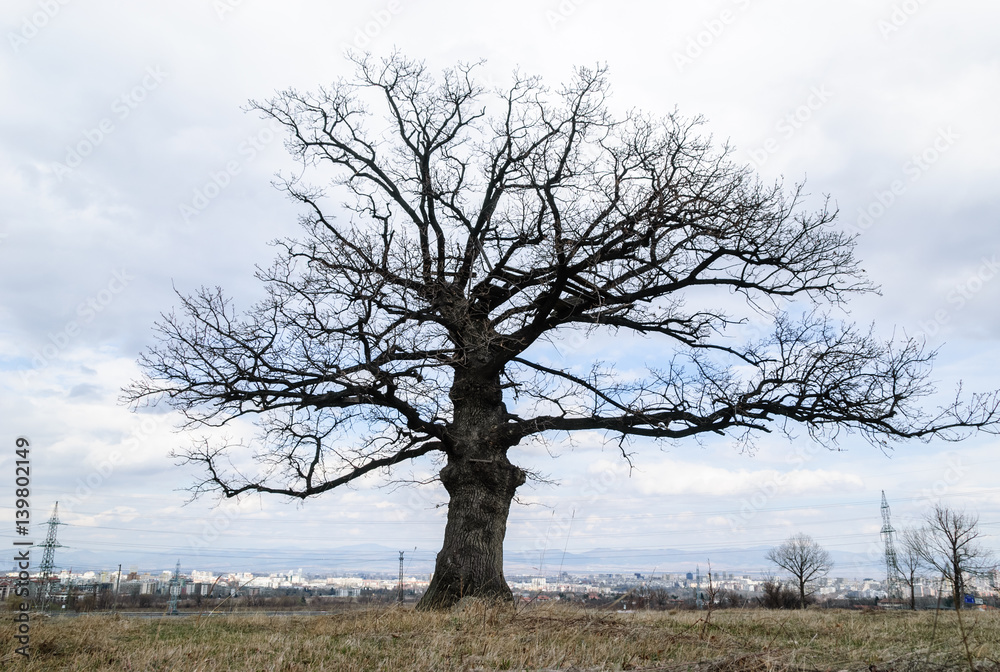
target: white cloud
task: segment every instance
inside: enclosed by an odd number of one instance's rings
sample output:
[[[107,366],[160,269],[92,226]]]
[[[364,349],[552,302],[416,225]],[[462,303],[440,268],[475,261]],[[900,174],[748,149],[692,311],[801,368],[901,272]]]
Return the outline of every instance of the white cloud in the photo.
[[[849,492],[863,489],[865,484],[860,476],[846,472],[818,469],[809,470],[799,469],[784,471],[772,469],[755,470],[741,469],[735,470],[701,463],[670,460],[655,462],[644,462],[633,472],[631,480],[636,490],[643,495],[688,495],[720,497],[746,496],[761,491],[783,495],[819,495],[834,492]],[[621,466],[609,463],[595,468],[601,468],[621,470]]]

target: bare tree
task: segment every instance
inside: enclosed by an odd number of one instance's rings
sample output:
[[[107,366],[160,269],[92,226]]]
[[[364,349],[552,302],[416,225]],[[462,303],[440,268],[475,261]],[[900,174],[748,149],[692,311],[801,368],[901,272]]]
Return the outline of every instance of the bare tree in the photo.
[[[952,510],[939,504],[926,517],[924,527],[914,533],[912,542],[915,550],[926,565],[942,576],[951,588],[956,611],[960,611],[968,578],[976,576],[988,576],[994,568],[992,553],[977,541],[981,535],[978,526],[978,516],[961,511]]]
[[[915,610],[915,585],[919,578],[919,574],[924,565],[922,560],[921,549],[923,542],[919,531],[914,529],[903,529],[900,536],[902,543],[896,557],[898,574],[902,582],[909,588],[911,610]]]
[[[303,239],[278,241],[278,261],[257,273],[268,289],[266,299],[242,313],[216,288],[181,296],[181,315],[169,314],[157,325],[159,340],[139,361],[146,374],[124,391],[128,403],[163,400],[184,414],[187,427],[220,426],[247,415],[258,419],[257,473],[228,461],[247,446],[200,442],[181,455],[204,468],[205,477],[193,490],[233,497],[252,492],[307,498],[420,458],[432,461],[450,498],[443,546],[421,608],[446,607],[466,595],[512,598],[502,572],[502,550],[511,499],[528,474],[508,459],[509,450],[531,436],[546,440],[582,430],[604,432],[629,460],[628,439],[672,441],[728,433],[747,443],[759,433],[802,426],[818,441],[834,442],[841,430],[856,431],[881,448],[909,437],[961,438],[973,429],[996,428],[999,395],[976,395],[927,413],[916,402],[929,392],[930,354],[915,340],[889,342],[825,314],[854,294],[875,291],[854,258],[852,237],[831,227],[836,215],[825,206],[806,211],[801,190],[766,185],[697,132],[700,121],[633,113],[616,119],[605,105],[609,87],[604,69],[579,69],[570,83],[552,92],[537,79],[516,73],[508,87],[489,92],[476,82],[476,65],[458,65],[435,80],[422,64],[394,55],[386,59],[357,58],[357,76],[311,94],[289,90],[253,107],[288,130],[287,148],[302,164],[302,175],[285,181],[284,190],[303,206]],[[658,353],[645,376],[619,376],[612,365],[555,359],[550,346],[571,333],[622,333],[646,336]],[[752,319],[774,325],[770,337],[746,338],[745,324]],[[330,186],[308,185],[311,174]],[[339,208],[331,194],[348,197]]]
[[[829,553],[809,536],[804,534],[799,534],[791,537],[780,546],[771,549],[766,555],[767,559],[779,567],[790,573],[795,580],[798,588],[801,608],[805,609],[807,605],[806,598],[810,593],[805,592],[808,584],[827,575],[832,567],[833,563]]]

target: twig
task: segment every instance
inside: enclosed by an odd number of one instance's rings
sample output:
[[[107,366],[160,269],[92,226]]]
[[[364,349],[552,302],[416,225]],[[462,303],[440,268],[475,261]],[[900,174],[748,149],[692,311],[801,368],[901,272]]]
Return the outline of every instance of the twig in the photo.
[[[975,672],[975,668],[968,641],[968,637],[964,625],[961,613],[961,605],[956,599],[956,610],[959,627],[963,643],[970,672]]]
[[[939,614],[940,612],[941,596],[941,592],[944,582],[944,575],[942,575],[937,594],[937,603],[935,611],[935,616],[932,631],[932,636],[931,641],[928,646],[927,654],[925,660],[925,664],[929,664],[929,659],[936,637],[936,632]]]

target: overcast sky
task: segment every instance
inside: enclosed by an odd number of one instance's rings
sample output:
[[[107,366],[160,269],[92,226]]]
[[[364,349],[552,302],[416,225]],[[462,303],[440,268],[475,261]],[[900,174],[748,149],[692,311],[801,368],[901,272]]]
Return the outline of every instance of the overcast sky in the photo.
[[[988,1],[847,0],[823,3],[776,0],[609,2],[588,0],[488,3],[403,0],[355,2],[232,0],[135,3],[6,0],[0,12],[0,82],[4,103],[0,111],[0,400],[3,478],[12,485],[15,436],[31,439],[33,539],[44,539],[43,521],[59,499],[63,522],[59,565],[92,550],[123,563],[198,568],[237,548],[250,569],[258,558],[320,557],[337,546],[374,542],[432,557],[443,536],[442,488],[389,490],[368,482],[300,504],[258,497],[214,509],[211,500],[184,505],[194,472],[174,465],[168,454],[191,439],[173,432],[170,415],[136,414],[116,402],[121,388],[137,375],[136,358],[152,341],[153,321],[177,304],[173,291],[220,285],[243,306],[260,294],[253,267],[271,260],[270,239],[297,234],[296,207],[270,185],[275,173],[290,165],[278,136],[244,106],[286,87],[313,89],[351,72],[342,50],[353,45],[383,56],[395,48],[437,70],[462,61],[487,60],[482,76],[502,83],[516,66],[556,86],[578,65],[608,64],[615,108],[706,116],[708,130],[767,180],[806,181],[815,198],[829,194],[840,210],[839,226],[859,232],[858,257],[883,294],[854,302],[852,319],[878,322],[883,333],[922,334],[941,351],[934,377],[942,391],[1000,388],[1000,232],[1000,61],[995,41],[1000,5]],[[834,454],[803,439],[764,438],[753,455],[739,453],[725,440],[662,449],[636,442],[633,472],[595,436],[584,435],[573,445],[513,450],[514,461],[554,481],[522,487],[508,531],[508,550],[636,548],[637,571],[664,565],[641,548],[721,549],[776,544],[792,533],[809,533],[828,548],[859,552],[878,547],[880,490],[886,490],[899,528],[921,517],[935,501],[979,512],[989,545],[1000,548],[1000,443],[990,436],[959,443],[905,444],[888,456],[853,438]],[[0,505],[13,521],[12,486]]]

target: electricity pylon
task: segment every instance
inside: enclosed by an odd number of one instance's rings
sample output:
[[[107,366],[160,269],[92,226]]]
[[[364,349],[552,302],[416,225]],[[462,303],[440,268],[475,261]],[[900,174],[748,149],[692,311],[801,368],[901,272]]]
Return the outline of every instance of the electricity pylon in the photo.
[[[179,596],[181,591],[180,574],[180,560],[178,559],[173,576],[169,582],[169,588],[170,598],[168,608],[168,614],[175,615],[179,613],[177,608]]]
[[[884,491],[882,491],[882,499],[881,508],[883,523],[881,534],[884,543],[885,551],[886,577],[886,590],[888,598],[898,598],[901,594],[899,583],[899,571],[896,553],[894,545],[894,530],[891,524],[890,515],[890,509]]]
[[[62,546],[57,541],[57,529],[60,522],[58,516],[58,502],[56,502],[51,516],[48,522],[48,528],[46,540],[38,546],[44,549],[42,561],[40,568],[41,596],[41,610],[45,610],[50,593],[50,578],[54,569],[54,550]]]
[[[398,601],[401,605],[404,600],[404,590],[403,586],[404,568],[404,551],[399,551],[399,571],[398,594]]]

